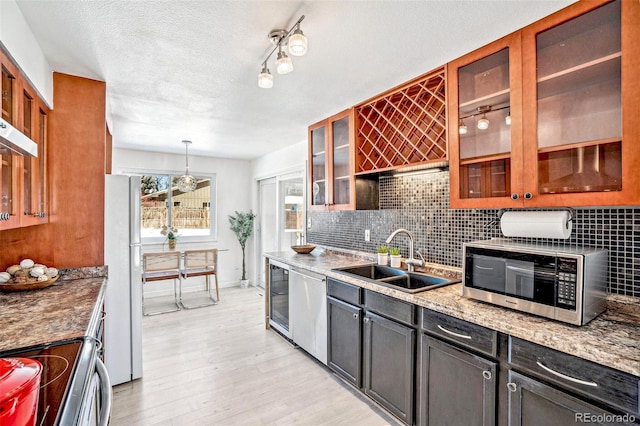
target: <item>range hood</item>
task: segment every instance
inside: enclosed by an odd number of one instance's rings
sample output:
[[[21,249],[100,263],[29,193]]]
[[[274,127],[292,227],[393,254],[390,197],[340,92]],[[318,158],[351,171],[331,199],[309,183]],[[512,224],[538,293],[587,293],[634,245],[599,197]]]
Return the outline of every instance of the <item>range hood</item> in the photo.
[[[37,157],[38,153],[38,149],[37,144],[13,126],[3,119],[0,119],[0,146],[5,147],[12,151],[12,154],[33,157]]]

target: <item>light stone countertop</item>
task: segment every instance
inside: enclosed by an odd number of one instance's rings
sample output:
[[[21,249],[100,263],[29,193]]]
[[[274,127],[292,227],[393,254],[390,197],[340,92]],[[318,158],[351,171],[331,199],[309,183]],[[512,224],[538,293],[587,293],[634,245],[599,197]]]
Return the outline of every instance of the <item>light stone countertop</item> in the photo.
[[[303,255],[290,251],[266,253],[265,257],[293,266],[305,269],[368,289],[501,332],[640,377],[640,300],[628,296],[612,295],[608,297],[608,307],[606,311],[586,325],[579,327],[500,307],[463,297],[461,284],[455,284],[415,294],[411,294],[331,271],[331,269],[369,263],[374,259],[373,254],[368,258],[358,257],[358,253],[344,254],[318,247],[309,254]],[[446,276],[461,272],[458,268],[442,267]],[[437,265],[428,265],[435,267],[431,272],[438,269]]]

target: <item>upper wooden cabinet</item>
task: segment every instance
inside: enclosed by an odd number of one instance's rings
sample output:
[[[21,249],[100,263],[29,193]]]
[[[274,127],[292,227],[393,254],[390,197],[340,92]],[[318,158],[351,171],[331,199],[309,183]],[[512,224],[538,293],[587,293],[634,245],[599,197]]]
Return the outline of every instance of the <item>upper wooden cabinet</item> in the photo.
[[[353,171],[353,150],[354,130],[353,109],[348,109],[309,127],[308,131],[309,145],[309,209],[314,210],[346,210],[355,208],[355,179]]]
[[[637,70],[640,65],[640,49],[637,42],[640,31],[640,6],[637,2],[597,1],[579,2],[510,35],[448,64],[448,103],[452,207],[523,207],[609,205],[631,205],[640,203],[639,167],[640,150],[632,148],[640,135],[634,109],[640,94]],[[486,117],[488,123],[478,123]]]
[[[0,49],[0,60],[2,72],[2,118],[36,143],[38,147],[38,157],[23,157],[0,144],[0,230],[45,223],[48,221],[47,170],[46,166],[47,120],[48,109],[6,54]]]
[[[355,107],[356,113],[355,174],[364,174],[430,163],[445,160],[447,156],[446,121],[445,69],[442,67],[386,92]]]

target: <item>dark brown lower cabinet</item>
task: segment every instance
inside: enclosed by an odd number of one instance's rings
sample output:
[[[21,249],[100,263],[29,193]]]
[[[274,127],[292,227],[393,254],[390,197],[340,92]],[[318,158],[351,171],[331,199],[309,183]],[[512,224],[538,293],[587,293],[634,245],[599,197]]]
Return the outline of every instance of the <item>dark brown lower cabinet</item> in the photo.
[[[618,424],[625,425],[631,423],[624,416],[610,413],[548,385],[518,373],[512,370],[509,374],[508,386],[509,390],[509,426],[566,426],[579,424],[606,425]]]
[[[382,317],[371,312],[366,312],[364,319],[364,356],[363,360],[364,376],[364,390],[367,395],[391,412],[405,423],[411,425],[414,419],[414,391],[416,330],[391,320]]]
[[[420,400],[421,415],[420,420],[420,425],[437,426],[492,426],[496,424],[497,383],[497,363],[471,353],[426,335],[422,335],[422,362]]]
[[[362,384],[361,358],[362,352],[362,308],[343,302],[332,297],[327,297],[327,304],[328,326],[328,354],[327,361],[330,368],[356,387],[361,388]]]

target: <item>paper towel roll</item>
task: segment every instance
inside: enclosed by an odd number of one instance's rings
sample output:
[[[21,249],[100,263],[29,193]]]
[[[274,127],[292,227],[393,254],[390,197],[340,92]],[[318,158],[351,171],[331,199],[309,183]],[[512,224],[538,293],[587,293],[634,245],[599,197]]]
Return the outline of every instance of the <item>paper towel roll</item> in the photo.
[[[572,230],[572,226],[571,217],[569,211],[564,210],[560,211],[508,211],[503,213],[500,220],[501,230],[504,236],[511,237],[554,238],[565,239],[570,237]]]

